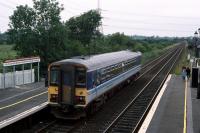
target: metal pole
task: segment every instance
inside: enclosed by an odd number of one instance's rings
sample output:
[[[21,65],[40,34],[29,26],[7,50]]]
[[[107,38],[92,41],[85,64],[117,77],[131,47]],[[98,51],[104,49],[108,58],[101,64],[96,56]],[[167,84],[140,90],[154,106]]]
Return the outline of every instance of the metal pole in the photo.
[[[40,65],[38,61],[38,83],[40,81],[39,78],[39,72],[40,68],[39,70]]]
[[[23,78],[23,85],[24,83],[24,63],[22,66]]]
[[[13,82],[15,87],[16,83],[16,79],[15,76],[16,78],[15,73],[15,64],[13,67]]]
[[[31,84],[32,82],[32,62],[31,64]]]

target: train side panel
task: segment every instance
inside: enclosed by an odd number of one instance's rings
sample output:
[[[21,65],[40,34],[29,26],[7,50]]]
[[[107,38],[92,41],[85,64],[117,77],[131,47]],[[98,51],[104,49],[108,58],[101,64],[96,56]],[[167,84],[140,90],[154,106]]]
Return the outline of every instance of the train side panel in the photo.
[[[114,87],[121,83],[122,82],[126,80],[132,76],[136,74],[141,70],[141,66],[140,64],[141,60],[141,56],[139,56],[133,60],[136,60],[134,61],[134,65],[131,67],[134,67],[130,69],[124,72],[123,72],[117,76],[112,78],[105,82],[101,84],[96,86],[96,85],[91,89],[90,87],[88,91],[87,103],[90,103],[99,97],[104,94],[108,91],[109,91]],[[91,80],[90,78],[91,82],[93,80],[98,80],[95,78],[99,76],[93,76]]]
[[[135,67],[126,72],[119,75],[120,76],[115,77],[112,79],[92,89],[88,91],[88,103],[92,102],[94,99],[100,96],[110,90],[117,85],[126,80],[132,76],[140,71],[141,67],[141,65],[139,65]]]

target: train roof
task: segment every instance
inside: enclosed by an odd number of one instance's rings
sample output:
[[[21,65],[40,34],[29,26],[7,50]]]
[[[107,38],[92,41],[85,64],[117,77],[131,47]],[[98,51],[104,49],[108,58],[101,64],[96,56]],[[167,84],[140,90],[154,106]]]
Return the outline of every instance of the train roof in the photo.
[[[92,70],[105,67],[114,64],[130,59],[140,56],[141,56],[141,52],[132,52],[128,50],[123,50],[125,51],[114,52],[101,54],[89,56],[79,57],[68,59],[62,60],[51,64],[54,65],[71,64],[80,64],[85,66],[88,70]]]

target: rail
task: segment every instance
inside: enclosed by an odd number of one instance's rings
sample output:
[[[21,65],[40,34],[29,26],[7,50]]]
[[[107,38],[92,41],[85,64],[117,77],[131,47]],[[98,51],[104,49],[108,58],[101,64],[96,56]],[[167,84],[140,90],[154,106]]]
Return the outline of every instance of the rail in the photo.
[[[103,132],[103,133],[119,131],[118,132],[122,131],[121,132],[131,131],[128,129],[130,129],[133,127],[129,127],[127,126],[132,126],[134,125],[130,124],[130,121],[135,121],[135,116],[137,120],[138,119],[138,115],[137,118],[135,115],[139,112],[137,111],[141,111],[141,109],[145,108],[146,104],[143,104],[149,100],[150,100],[150,102],[139,120],[136,125],[136,126],[132,128],[134,133],[138,128],[141,122],[148,111],[148,110],[156,96],[159,91],[160,86],[161,87],[165,80],[167,76],[171,70],[175,63],[178,57],[182,51],[182,48],[181,50],[176,52],[161,68],[145,86],[140,92],[124,109],[112,122]],[[159,74],[160,76],[160,74],[172,59],[174,59],[175,56],[175,60],[172,64],[165,77],[158,88],[158,89],[152,99],[149,99],[149,89],[146,93],[146,95],[144,92],[150,85]],[[136,106],[140,107],[138,108],[140,109],[136,110]],[[131,119],[131,115],[132,117],[134,119]],[[178,56],[175,55],[179,54],[178,55]],[[122,125],[124,126],[121,126]]]

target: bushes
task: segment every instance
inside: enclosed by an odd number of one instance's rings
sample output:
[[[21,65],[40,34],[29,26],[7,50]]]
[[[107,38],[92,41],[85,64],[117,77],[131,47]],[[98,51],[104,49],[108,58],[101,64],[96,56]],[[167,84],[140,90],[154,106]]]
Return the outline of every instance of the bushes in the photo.
[[[13,59],[17,57],[17,53],[14,49],[13,51],[13,46],[15,45],[0,45],[0,74],[2,71],[2,64],[5,60],[9,59]]]

